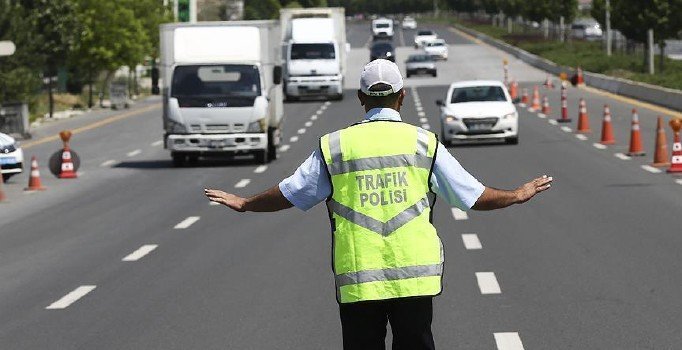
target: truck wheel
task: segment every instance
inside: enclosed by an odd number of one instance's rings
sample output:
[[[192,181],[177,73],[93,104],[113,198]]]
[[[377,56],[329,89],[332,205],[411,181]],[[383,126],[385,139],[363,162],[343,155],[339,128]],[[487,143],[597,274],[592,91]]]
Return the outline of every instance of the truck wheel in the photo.
[[[437,77],[437,72],[433,72],[432,76],[435,77]]]
[[[256,163],[261,164],[267,164],[268,162],[269,157],[269,153],[267,149],[266,150],[262,150],[256,151],[255,156]]]
[[[176,167],[180,167],[184,166],[186,160],[186,156],[182,154],[177,153],[173,153],[171,154],[173,166]]]
[[[275,134],[278,130],[274,128],[269,128],[268,133],[268,141],[267,152],[268,154],[267,161],[272,161],[277,159],[278,155],[277,150],[277,146],[275,143]]]
[[[7,182],[14,174],[15,173],[5,173],[7,174],[2,174],[3,182]]]

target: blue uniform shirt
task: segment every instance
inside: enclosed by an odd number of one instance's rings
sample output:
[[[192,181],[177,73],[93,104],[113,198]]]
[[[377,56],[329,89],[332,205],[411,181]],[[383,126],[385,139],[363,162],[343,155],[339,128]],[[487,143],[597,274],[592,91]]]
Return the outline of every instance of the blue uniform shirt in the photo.
[[[479,181],[466,171],[441,143],[439,142],[432,174],[430,181],[432,190],[452,206],[464,210],[470,209],[475,203],[486,188]],[[279,187],[284,196],[296,207],[303,210],[307,210],[328,198],[331,194],[331,188],[330,181],[326,172],[324,160],[318,148],[306,159],[292,175],[280,183]],[[365,121],[378,120],[402,121],[399,112],[388,108],[376,108],[369,111],[365,117]]]

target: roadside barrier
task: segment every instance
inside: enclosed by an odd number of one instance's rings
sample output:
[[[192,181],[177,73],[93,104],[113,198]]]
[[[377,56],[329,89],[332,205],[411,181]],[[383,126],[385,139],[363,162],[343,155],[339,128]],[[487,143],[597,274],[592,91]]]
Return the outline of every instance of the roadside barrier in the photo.
[[[523,92],[521,99],[521,105],[524,106],[528,104],[529,102],[528,89],[524,87]]]
[[[28,186],[24,191],[42,191],[46,189],[46,188],[42,186],[39,169],[38,168],[38,164],[35,156],[32,156],[31,161],[31,169]]]
[[[557,122],[563,123],[567,123],[571,122],[571,117],[570,119],[568,113],[567,92],[567,87],[563,84],[562,83],[561,90],[561,118],[557,120],[559,121]]]
[[[609,105],[605,104],[604,107],[602,127],[601,138],[600,144],[607,145],[615,144],[615,141],[611,116],[610,109]]]
[[[670,165],[668,154],[667,142],[665,130],[663,123],[663,118],[658,115],[657,122],[657,129],[656,140],[655,144],[656,146],[654,154],[654,159],[652,165],[656,167],[662,167]]]
[[[630,156],[643,156],[646,154],[643,150],[643,147],[641,137],[640,127],[638,115],[637,110],[633,108],[632,112],[631,133],[629,151],[627,154]]]
[[[588,113],[585,100],[581,97],[579,104],[579,109],[578,124],[576,132],[579,133],[589,133],[591,132]]]
[[[543,98],[542,111],[543,114],[547,115],[547,116],[551,114],[551,108],[548,99],[549,98],[545,95]]]
[[[531,110],[535,111],[539,111],[541,108],[540,102],[539,89],[537,85],[534,86],[534,87],[532,104],[530,108]]]
[[[682,173],[682,143],[680,139],[680,130],[682,127],[682,119],[676,118],[670,121],[670,125],[673,130],[674,134],[673,153],[672,151],[671,165],[667,172],[670,173]]]
[[[548,89],[554,89],[554,85],[550,75],[548,74],[546,78],[546,80],[544,84],[544,87]]]

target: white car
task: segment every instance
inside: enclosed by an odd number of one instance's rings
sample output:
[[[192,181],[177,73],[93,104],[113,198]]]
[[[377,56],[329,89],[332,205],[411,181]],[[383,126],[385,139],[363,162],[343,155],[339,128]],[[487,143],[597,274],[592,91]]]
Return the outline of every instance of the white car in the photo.
[[[390,19],[384,18],[380,18],[372,21],[372,34],[374,39],[382,39],[380,38],[392,39],[394,35],[393,21]]]
[[[417,24],[414,18],[407,16],[409,17],[405,17],[402,22],[402,28],[407,29],[416,29],[417,25]]]
[[[9,179],[12,175],[20,173],[23,171],[23,163],[24,159],[23,152],[14,138],[4,133],[0,133],[0,172],[5,180]]]
[[[441,108],[441,139],[444,144],[451,144],[456,141],[503,139],[509,144],[518,144],[518,113],[506,88],[502,82],[478,80],[479,81],[464,81],[451,84],[447,92],[445,101],[440,100],[436,102]]]
[[[436,59],[448,60],[448,47],[444,39],[436,39],[430,42],[426,42],[423,48],[425,53]]]
[[[431,30],[419,30],[415,36],[414,40],[414,44],[415,48],[423,47],[425,43],[433,41],[437,39],[437,35]]]

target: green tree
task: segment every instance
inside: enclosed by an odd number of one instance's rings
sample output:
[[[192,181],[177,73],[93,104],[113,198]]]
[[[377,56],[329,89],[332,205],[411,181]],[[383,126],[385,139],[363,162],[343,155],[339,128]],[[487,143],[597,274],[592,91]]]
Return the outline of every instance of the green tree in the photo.
[[[245,0],[244,9],[244,20],[271,19],[275,19],[279,17],[279,11],[281,7],[279,0]]]

